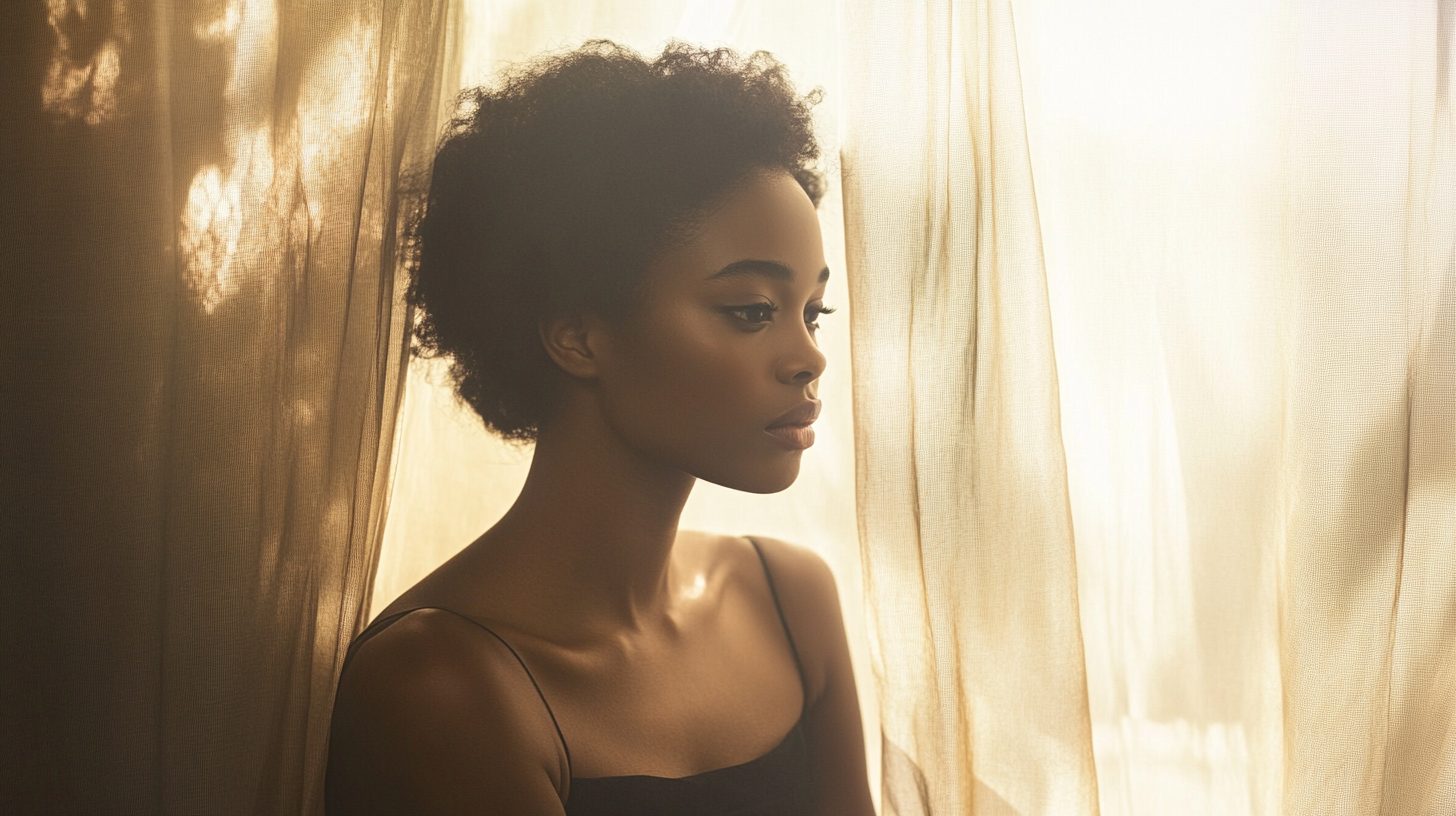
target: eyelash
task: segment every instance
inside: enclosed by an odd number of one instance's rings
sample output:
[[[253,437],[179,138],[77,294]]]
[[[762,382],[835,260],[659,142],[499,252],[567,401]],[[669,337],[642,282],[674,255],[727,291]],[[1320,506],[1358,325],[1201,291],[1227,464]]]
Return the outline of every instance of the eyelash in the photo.
[[[762,310],[771,315],[779,311],[779,307],[767,303],[763,304],[751,304],[740,306],[726,307],[724,311],[756,327],[768,322],[772,317],[757,321],[749,319],[748,315],[751,311]],[[814,320],[806,320],[806,324],[814,331],[820,328],[816,318],[825,315],[832,314],[837,310],[831,307],[821,306],[814,309]]]

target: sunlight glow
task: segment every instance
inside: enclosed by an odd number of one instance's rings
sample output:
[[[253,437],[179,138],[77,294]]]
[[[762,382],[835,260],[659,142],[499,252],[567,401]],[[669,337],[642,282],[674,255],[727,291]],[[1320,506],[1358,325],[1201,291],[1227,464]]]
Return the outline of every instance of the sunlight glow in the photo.
[[[194,36],[201,42],[216,45],[226,43],[236,37],[241,18],[241,10],[242,0],[229,0],[219,17],[204,25],[200,23],[194,27]]]
[[[192,181],[178,234],[179,249],[186,260],[185,281],[206,314],[212,314],[224,298],[236,292],[237,284],[233,274],[233,260],[238,247],[242,214],[240,186],[236,178],[230,176],[225,183],[219,167],[212,165],[201,169]]]
[[[1249,680],[1277,664],[1278,634],[1268,523],[1258,521],[1275,492],[1267,480],[1280,451],[1279,289],[1284,231],[1281,193],[1283,97],[1279,9],[1249,0],[1206,6],[1122,0],[1093,6],[1061,4],[1055,12],[1017,19],[1029,81],[1028,121],[1043,234],[1078,565],[1079,595],[1101,807],[1104,816],[1180,813],[1238,816],[1278,812],[1280,747],[1278,687]]]
[[[121,74],[121,54],[118,42],[130,40],[125,5],[119,0],[112,5],[111,29],[94,51],[85,54],[79,44],[89,38],[85,27],[97,25],[97,20],[88,20],[90,9],[86,0],[47,0],[48,22],[56,41],[42,90],[42,99],[45,110],[57,116],[84,121],[88,125],[95,126],[114,118],[118,111],[118,87]]]
[[[202,166],[192,180],[178,229],[178,247],[185,265],[184,280],[200,307],[209,315],[239,290],[244,259],[239,255],[252,247],[261,249],[265,242],[249,240],[242,202],[271,199],[275,167],[272,149],[272,124],[269,103],[276,65],[277,9],[271,2],[250,2],[244,8],[241,0],[231,0],[214,22],[196,26],[193,34],[201,41],[224,49],[231,61],[224,92],[227,127],[223,128],[223,163]]]
[[[374,102],[372,89],[375,84],[378,61],[378,44],[365,21],[355,17],[351,25],[333,37],[310,63],[303,83],[304,95],[298,102],[298,134],[304,183],[312,221],[326,217],[319,209],[325,199],[322,188],[331,181],[325,171],[337,158],[343,145],[354,138],[370,136],[363,131]],[[360,223],[377,225],[382,219],[365,217]]]
[[[308,245],[329,215],[324,210],[336,183],[339,156],[358,153],[351,141],[370,137],[367,112],[373,108],[379,48],[370,19],[350,18],[299,65],[278,62],[279,7],[276,0],[230,0],[215,16],[196,22],[191,32],[200,43],[220,51],[227,60],[222,151],[216,160],[196,170],[180,220],[178,238],[187,286],[204,313],[212,314],[252,278],[265,287],[308,256]],[[379,244],[382,217],[367,211],[381,202],[367,195],[356,203],[365,210],[357,218],[365,245]],[[275,86],[301,69],[301,92],[292,109],[276,109]],[[267,202],[245,219],[241,202]]]

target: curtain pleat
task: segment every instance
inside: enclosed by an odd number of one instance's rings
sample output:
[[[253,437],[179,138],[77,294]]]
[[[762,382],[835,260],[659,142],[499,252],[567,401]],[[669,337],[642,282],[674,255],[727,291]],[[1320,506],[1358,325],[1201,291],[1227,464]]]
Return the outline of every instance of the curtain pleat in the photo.
[[[338,2],[54,0],[7,5],[3,11],[0,195],[0,350],[0,561],[0,697],[5,725],[0,742],[0,808],[8,812],[159,813],[298,813],[318,810],[334,684],[344,650],[365,613],[386,505],[390,449],[403,374],[406,317],[397,267],[401,173],[424,167],[433,150],[448,32],[446,0]]]
[[[858,500],[873,663],[879,687],[883,736],[884,810],[887,815],[1097,813],[1097,795],[1078,608],[1076,567],[1062,443],[1047,285],[1025,127],[1015,32],[1009,2],[984,0],[969,3],[859,4],[844,17],[845,133],[842,152],[847,254],[851,282]]]

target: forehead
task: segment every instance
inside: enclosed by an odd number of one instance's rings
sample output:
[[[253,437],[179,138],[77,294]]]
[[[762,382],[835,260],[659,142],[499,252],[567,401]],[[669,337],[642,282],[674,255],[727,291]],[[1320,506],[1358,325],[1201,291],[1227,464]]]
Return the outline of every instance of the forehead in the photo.
[[[711,280],[715,274],[732,264],[748,259],[771,261],[793,271],[794,282],[817,286],[820,271],[825,267],[822,238],[816,209],[796,180],[786,172],[754,174],[732,189],[696,224],[689,237],[656,259],[647,269],[648,278],[664,284],[691,285]]]

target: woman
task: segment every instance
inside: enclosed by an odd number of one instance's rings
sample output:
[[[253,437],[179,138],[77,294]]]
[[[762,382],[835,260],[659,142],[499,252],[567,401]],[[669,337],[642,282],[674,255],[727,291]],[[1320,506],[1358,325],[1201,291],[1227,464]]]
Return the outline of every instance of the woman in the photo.
[[[448,355],[457,392],[503,438],[536,443],[522,495],[500,522],[385,609],[350,648],[334,713],[327,783],[329,813],[676,814],[872,815],[856,691],[833,577],[817,555],[784,542],[679,531],[678,519],[696,478],[759,494],[788,488],[813,437],[817,381],[826,364],[813,339],[828,274],[815,210],[821,191],[808,97],[799,97],[774,58],[670,45],[655,62],[602,41],[513,70],[496,88],[472,91],[438,151],[426,207],[414,233],[411,300],[421,313],[415,336],[423,353]]]

